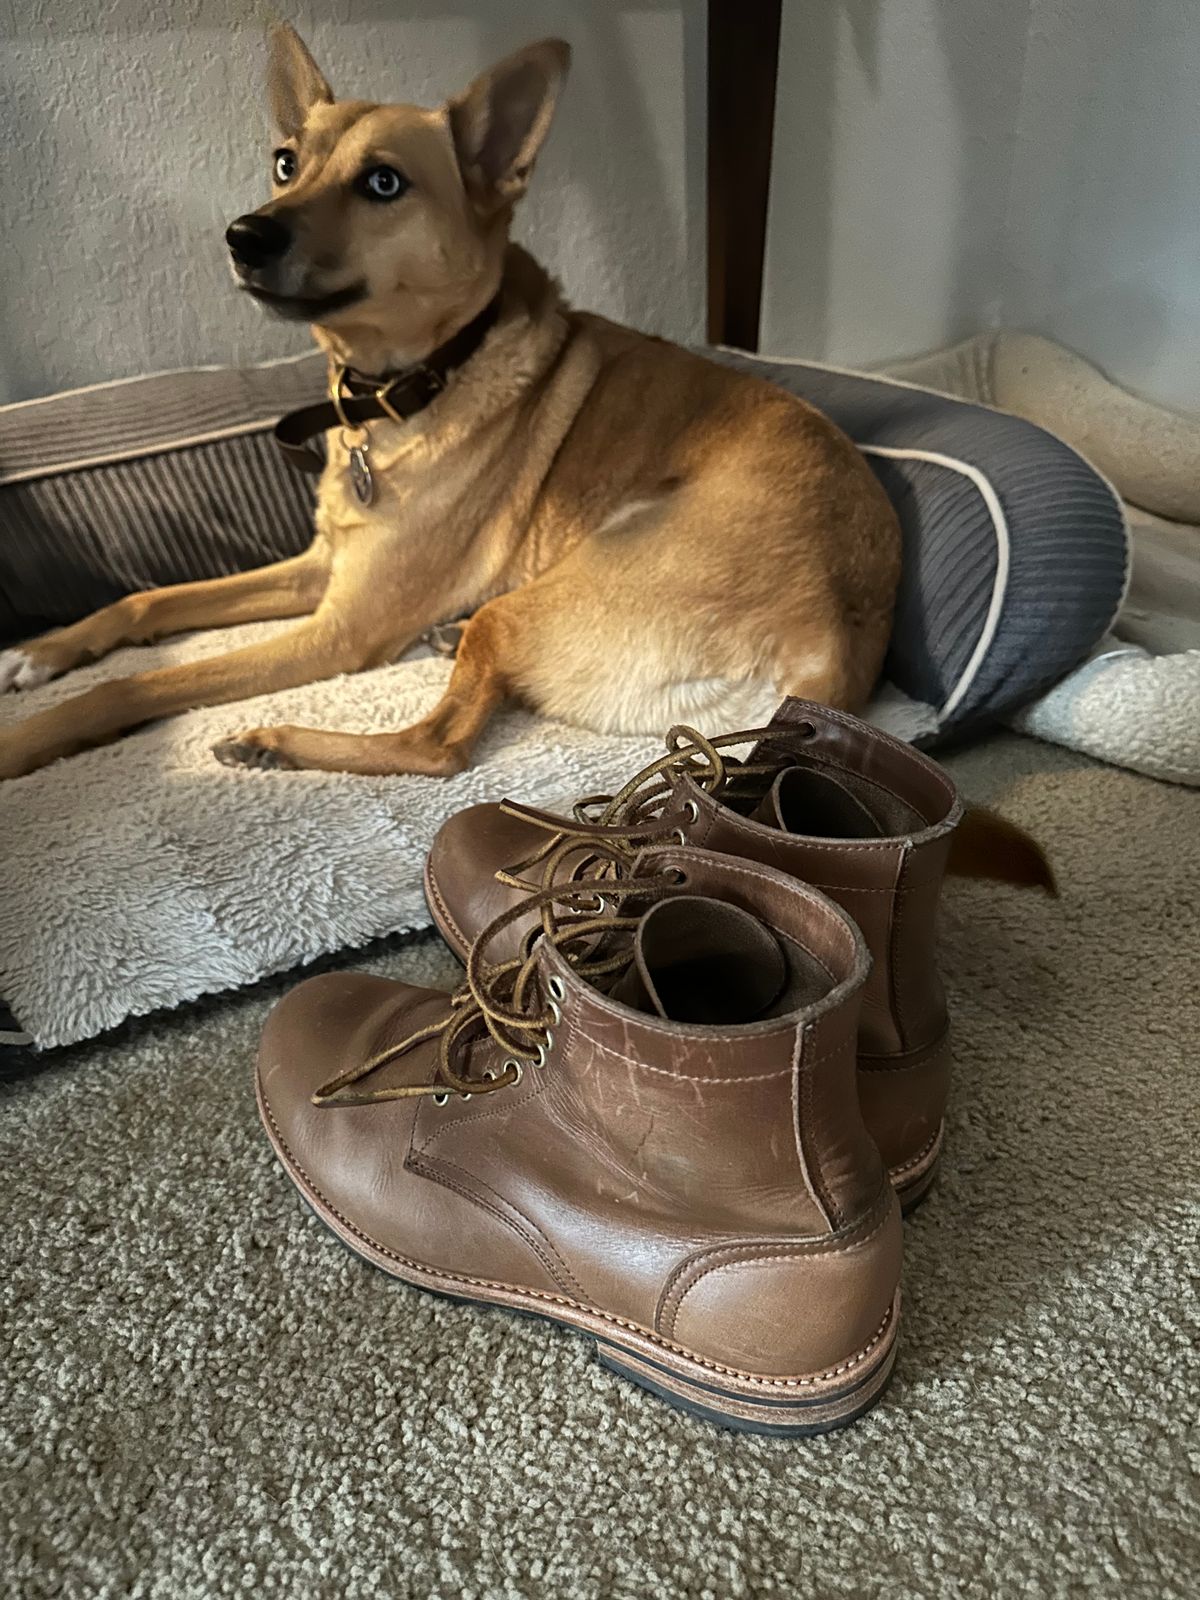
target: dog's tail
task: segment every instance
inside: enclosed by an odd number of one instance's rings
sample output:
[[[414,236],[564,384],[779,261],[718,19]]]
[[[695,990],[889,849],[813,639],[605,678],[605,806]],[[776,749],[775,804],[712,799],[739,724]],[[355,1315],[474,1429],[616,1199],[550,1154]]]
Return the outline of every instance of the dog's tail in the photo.
[[[953,836],[947,868],[950,874],[1009,883],[1024,887],[1039,888],[1055,898],[1059,892],[1054,871],[1043,849],[1031,835],[999,814],[985,807],[969,804]]]

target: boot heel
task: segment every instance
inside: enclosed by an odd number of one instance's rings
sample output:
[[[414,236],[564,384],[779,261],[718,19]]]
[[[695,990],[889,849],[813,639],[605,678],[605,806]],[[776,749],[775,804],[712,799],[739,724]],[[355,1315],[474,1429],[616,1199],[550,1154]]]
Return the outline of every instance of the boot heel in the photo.
[[[944,1122],[929,1145],[918,1157],[902,1166],[889,1169],[888,1176],[898,1198],[903,1216],[909,1216],[927,1195],[936,1178],[941,1160],[944,1137]]]
[[[853,1376],[843,1380],[818,1378],[802,1390],[803,1397],[788,1394],[786,1381],[759,1380],[760,1386],[770,1386],[775,1393],[754,1394],[751,1379],[727,1388],[697,1363],[686,1376],[682,1357],[677,1368],[602,1340],[596,1340],[597,1358],[602,1366],[689,1414],[731,1430],[775,1436],[800,1438],[822,1434],[849,1425],[879,1402],[889,1382],[895,1362],[899,1316],[898,1292],[885,1330],[868,1363],[857,1366]]]

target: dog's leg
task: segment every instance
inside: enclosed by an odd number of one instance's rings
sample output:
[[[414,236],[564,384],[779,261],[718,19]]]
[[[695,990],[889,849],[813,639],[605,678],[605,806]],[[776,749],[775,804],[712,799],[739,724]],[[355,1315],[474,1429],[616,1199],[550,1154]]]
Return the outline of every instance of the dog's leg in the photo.
[[[371,656],[370,639],[331,614],[319,613],[309,621],[276,638],[205,661],[145,672],[103,684],[11,727],[0,728],[0,779],[20,777],[69,754],[108,742],[125,731],[190,708],[219,704],[306,684],[363,667]]]
[[[426,718],[401,732],[365,735],[283,726],[254,729],[216,745],[214,752],[223,763],[323,770],[368,775],[416,774],[442,777],[464,770],[480,733],[508,690],[501,660],[508,623],[509,596],[484,606],[464,627],[450,682],[442,699]]]
[[[198,629],[311,614],[319,603],[328,579],[328,561],[323,547],[314,546],[291,560],[227,577],[188,583],[129,595],[71,625],[53,631],[16,648],[0,651],[0,690],[32,688],[125,645],[147,643],[165,636]]]

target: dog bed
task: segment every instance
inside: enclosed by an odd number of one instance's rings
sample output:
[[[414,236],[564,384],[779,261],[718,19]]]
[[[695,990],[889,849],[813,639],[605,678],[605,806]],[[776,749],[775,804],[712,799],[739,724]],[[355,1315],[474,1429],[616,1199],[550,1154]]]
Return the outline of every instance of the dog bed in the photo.
[[[42,1047],[75,1042],[137,1015],[240,984],[389,932],[428,925],[419,887],[422,856],[441,819],[459,806],[506,790],[551,807],[628,774],[656,748],[644,740],[602,739],[514,712],[496,720],[471,771],[447,782],[228,771],[207,754],[214,739],[253,723],[304,722],[374,731],[402,725],[430,707],[450,670],[446,662],[419,658],[349,678],[189,714],[0,788],[0,834],[8,846],[0,908],[0,990],[13,1014],[0,1036],[24,1029]],[[769,375],[824,408],[859,442],[897,506],[904,531],[904,573],[886,685],[871,714],[899,733],[929,744],[991,722],[1030,699],[1088,654],[1116,611],[1125,581],[1126,533],[1119,501],[1079,456],[1036,426],[908,386],[799,363],[770,363],[721,352],[719,358]],[[0,634],[11,639],[74,618],[131,590],[234,570],[293,554],[311,538],[310,485],[281,460],[269,435],[277,414],[322,393],[322,359],[310,356],[258,368],[163,374],[0,409]],[[231,647],[229,630],[123,653],[36,691],[0,697],[0,721],[12,721],[104,677]],[[735,694],[711,712],[711,731],[763,720],[775,696],[759,688]],[[236,630],[238,642],[282,625]]]

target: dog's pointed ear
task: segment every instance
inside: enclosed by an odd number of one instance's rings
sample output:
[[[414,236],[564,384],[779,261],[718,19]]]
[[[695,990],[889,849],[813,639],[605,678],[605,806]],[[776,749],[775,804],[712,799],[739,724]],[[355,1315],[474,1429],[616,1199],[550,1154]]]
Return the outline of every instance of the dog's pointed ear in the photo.
[[[270,28],[268,36],[269,51],[267,81],[270,107],[277,129],[289,138],[300,133],[310,108],[318,102],[329,103],[335,99],[329,85],[300,37],[289,24],[280,24]]]
[[[493,211],[517,201],[526,189],[537,155],[549,129],[558,96],[570,64],[571,49],[563,40],[549,39],[531,45],[511,55],[476,78],[463,94],[449,102],[447,109],[451,131],[465,185],[473,201],[483,211]]]

